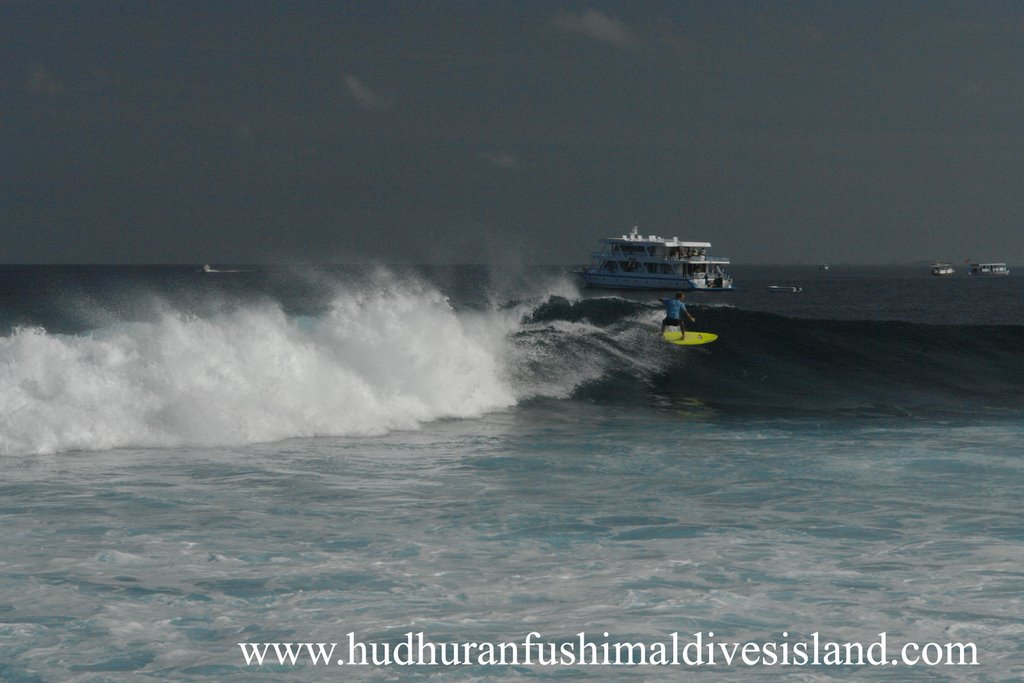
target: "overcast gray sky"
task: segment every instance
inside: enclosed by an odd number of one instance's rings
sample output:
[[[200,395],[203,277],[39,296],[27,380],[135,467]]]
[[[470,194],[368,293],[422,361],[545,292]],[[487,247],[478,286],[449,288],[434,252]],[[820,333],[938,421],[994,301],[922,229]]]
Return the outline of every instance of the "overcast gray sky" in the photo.
[[[9,263],[237,263],[318,261],[574,263],[584,261],[599,237],[620,234],[637,224],[643,232],[707,241],[735,263],[883,263],[966,258],[1024,263],[1024,7],[1021,2],[300,2],[51,2],[9,0],[0,4],[0,260]]]

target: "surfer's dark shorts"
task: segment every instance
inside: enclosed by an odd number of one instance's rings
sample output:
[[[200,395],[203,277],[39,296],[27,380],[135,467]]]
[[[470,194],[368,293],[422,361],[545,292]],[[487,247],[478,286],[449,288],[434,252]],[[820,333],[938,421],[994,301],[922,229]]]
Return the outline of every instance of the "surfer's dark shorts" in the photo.
[[[681,326],[681,320],[676,318],[672,318],[666,317],[663,321],[663,325],[672,326]]]

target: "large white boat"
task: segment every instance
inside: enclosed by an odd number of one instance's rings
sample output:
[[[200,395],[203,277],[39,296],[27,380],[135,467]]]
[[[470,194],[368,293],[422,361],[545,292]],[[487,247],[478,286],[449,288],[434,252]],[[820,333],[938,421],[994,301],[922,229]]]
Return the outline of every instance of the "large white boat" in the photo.
[[[971,275],[1009,275],[1009,270],[1005,263],[975,263],[970,265],[968,273]]]
[[[955,273],[955,269],[951,264],[942,262],[936,262],[931,264],[931,274],[937,276],[953,275]]]
[[[680,241],[677,237],[665,238],[656,235],[642,236],[635,227],[630,234],[601,240],[602,249],[591,254],[591,264],[578,271],[588,286],[629,289],[660,289],[726,291],[733,289],[733,280],[722,268],[731,262],[725,257],[713,257],[708,254],[711,244],[707,242]]]

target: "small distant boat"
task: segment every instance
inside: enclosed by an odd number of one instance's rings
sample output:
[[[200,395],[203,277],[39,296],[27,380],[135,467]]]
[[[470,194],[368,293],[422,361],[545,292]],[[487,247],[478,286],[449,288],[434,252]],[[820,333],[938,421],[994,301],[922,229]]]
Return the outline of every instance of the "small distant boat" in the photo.
[[[828,271],[829,269],[829,265],[827,264],[823,264],[818,267],[819,272],[820,271]]]
[[[970,265],[968,274],[973,275],[1009,275],[1010,272],[1005,263],[975,263]]]
[[[766,287],[767,291],[773,293],[797,293],[802,292],[802,288],[795,286],[785,286],[771,285]]]
[[[935,276],[943,276],[952,275],[956,272],[954,268],[951,264],[942,262],[936,262],[931,265],[931,274]]]
[[[221,272],[213,268],[208,264],[203,265],[203,272],[208,273],[210,273]]]

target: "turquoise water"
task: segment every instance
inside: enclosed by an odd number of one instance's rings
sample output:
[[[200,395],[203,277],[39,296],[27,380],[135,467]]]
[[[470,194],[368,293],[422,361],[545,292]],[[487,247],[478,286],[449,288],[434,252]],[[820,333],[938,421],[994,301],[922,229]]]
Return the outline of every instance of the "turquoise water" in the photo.
[[[1018,327],[998,327],[984,355],[960,348],[948,356],[927,340],[942,328],[903,322],[910,343],[873,368],[830,355],[874,321],[846,325],[782,316],[788,331],[815,335],[830,352],[817,355],[781,335],[672,357],[643,325],[657,325],[656,306],[562,290],[510,304],[444,305],[429,293],[418,302],[434,318],[424,354],[400,361],[384,343],[392,324],[364,291],[325,311],[289,312],[250,303],[228,310],[96,323],[88,334],[24,329],[4,337],[3,494],[0,498],[0,678],[11,681],[458,680],[670,680],[692,672],[671,667],[349,667],[246,665],[239,642],[343,642],[351,631],[362,641],[397,644],[410,631],[440,642],[521,641],[530,631],[561,643],[584,631],[592,638],[650,643],[701,632],[721,641],[837,640],[870,643],[885,631],[891,654],[905,642],[974,642],[980,664],[974,668],[715,666],[724,681],[783,676],[812,680],[857,676],[871,680],[1012,680],[1024,677],[1024,530],[1019,509],[1024,492]],[[735,300],[724,310],[695,302],[697,318],[735,335],[769,321]],[[938,387],[934,367],[971,374]],[[866,375],[899,400],[857,382]]]

